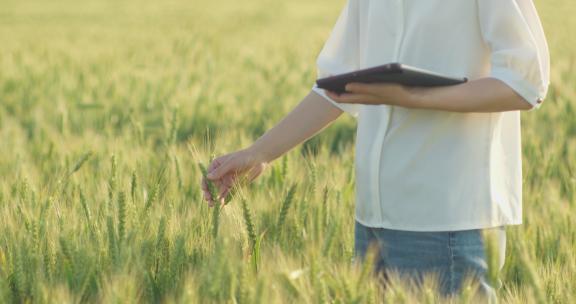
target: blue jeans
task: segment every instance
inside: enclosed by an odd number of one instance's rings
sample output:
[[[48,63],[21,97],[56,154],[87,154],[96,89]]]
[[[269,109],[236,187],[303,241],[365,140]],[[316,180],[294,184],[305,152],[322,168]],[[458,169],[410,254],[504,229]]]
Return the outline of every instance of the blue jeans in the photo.
[[[469,275],[478,285],[478,292],[492,302],[497,302],[495,289],[500,288],[501,283],[498,279],[495,286],[491,285],[487,277],[487,262],[481,229],[452,231],[429,232],[407,231],[368,227],[355,220],[355,241],[353,262],[365,260],[368,246],[372,244],[377,250],[376,260],[374,265],[376,274],[384,274],[384,278],[387,279],[387,272],[394,270],[400,275],[414,280],[417,284],[421,283],[426,273],[434,273],[439,280],[440,295],[451,296],[459,292],[465,276]],[[504,266],[505,247],[506,243],[505,226],[492,228],[484,229],[487,233],[495,233],[495,239],[499,254],[497,258],[499,270]]]

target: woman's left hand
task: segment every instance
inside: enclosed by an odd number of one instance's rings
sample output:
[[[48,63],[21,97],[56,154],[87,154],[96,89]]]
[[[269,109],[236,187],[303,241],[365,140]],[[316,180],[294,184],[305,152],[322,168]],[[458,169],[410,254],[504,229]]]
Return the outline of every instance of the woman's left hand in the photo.
[[[346,92],[341,94],[326,90],[327,96],[340,103],[349,103],[375,105],[385,104],[390,105],[394,105],[406,107],[418,107],[416,91],[420,90],[422,88],[404,86],[400,84],[386,83],[348,83],[346,86]]]

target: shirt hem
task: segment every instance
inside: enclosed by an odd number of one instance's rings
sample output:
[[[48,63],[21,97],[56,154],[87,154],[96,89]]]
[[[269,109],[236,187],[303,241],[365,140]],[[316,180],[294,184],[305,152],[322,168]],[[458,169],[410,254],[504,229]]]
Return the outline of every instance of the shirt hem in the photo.
[[[523,220],[516,220],[500,222],[486,223],[470,223],[449,225],[429,226],[420,226],[398,225],[393,225],[380,223],[376,224],[365,222],[367,221],[361,220],[355,216],[355,221],[365,226],[372,228],[381,228],[394,230],[415,231],[423,232],[440,231],[453,231],[464,230],[481,229],[485,229],[503,226],[516,225],[521,225]]]

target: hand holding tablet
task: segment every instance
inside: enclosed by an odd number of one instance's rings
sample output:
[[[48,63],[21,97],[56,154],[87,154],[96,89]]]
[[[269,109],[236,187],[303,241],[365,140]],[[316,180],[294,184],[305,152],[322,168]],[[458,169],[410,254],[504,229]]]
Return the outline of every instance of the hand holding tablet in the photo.
[[[342,93],[346,92],[345,88],[346,84],[353,82],[368,83],[375,83],[379,82],[400,84],[410,86],[422,86],[426,87],[454,85],[467,82],[467,77],[458,78],[450,77],[426,70],[399,63],[389,63],[369,68],[323,78],[317,79],[316,83],[318,87],[327,90],[338,93]]]

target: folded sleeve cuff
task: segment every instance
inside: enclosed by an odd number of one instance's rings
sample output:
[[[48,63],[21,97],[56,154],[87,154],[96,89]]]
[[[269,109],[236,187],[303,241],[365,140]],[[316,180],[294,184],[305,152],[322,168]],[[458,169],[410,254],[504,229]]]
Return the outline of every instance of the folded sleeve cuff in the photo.
[[[541,90],[538,90],[533,84],[528,81],[517,72],[513,70],[505,68],[499,67],[494,67],[491,72],[491,77],[498,79],[505,83],[528,102],[533,106],[527,110],[529,112],[538,109],[541,105],[546,93]]]
[[[329,97],[326,95],[325,90],[318,87],[316,83],[313,84],[312,90],[323,97],[326,100],[343,111],[349,114],[353,117],[356,118],[358,117],[359,109],[359,104],[353,104],[339,103],[333,100]]]

